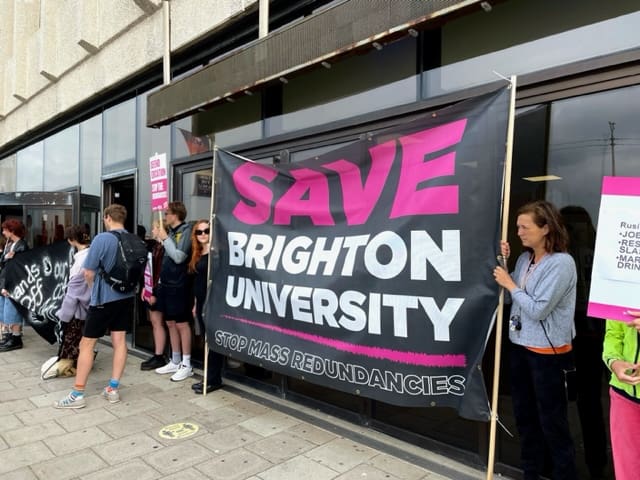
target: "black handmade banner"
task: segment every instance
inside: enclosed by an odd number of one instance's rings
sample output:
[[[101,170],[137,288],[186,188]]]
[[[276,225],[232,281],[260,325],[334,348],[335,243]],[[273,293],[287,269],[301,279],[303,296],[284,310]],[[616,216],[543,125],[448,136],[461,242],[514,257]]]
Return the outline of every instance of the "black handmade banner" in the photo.
[[[214,200],[214,256],[210,273],[212,285],[208,293],[205,318],[210,346],[218,352],[280,373],[339,390],[402,406],[447,406],[455,408],[463,418],[489,420],[489,407],[480,365],[498,302],[498,289],[491,275],[496,263],[509,96],[506,89],[405,122],[315,158],[292,164],[265,165],[219,150],[216,154]]]
[[[29,324],[46,340],[52,344],[60,340],[60,325],[55,313],[60,307],[65,294],[69,271],[73,258],[73,249],[65,240],[50,245],[36,248],[16,254],[11,261],[7,263],[5,275],[5,287]]]

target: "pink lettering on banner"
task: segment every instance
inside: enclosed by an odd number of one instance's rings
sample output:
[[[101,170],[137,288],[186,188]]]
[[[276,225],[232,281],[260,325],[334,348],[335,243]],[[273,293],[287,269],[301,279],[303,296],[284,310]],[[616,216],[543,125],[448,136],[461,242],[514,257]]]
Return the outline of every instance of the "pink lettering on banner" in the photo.
[[[464,119],[401,137],[370,148],[371,166],[364,181],[362,167],[345,159],[340,159],[321,166],[337,173],[340,181],[344,213],[348,225],[361,225],[367,221],[380,199],[396,155],[398,142],[402,147],[399,179],[389,218],[418,215],[455,214],[459,213],[459,185],[419,187],[423,182],[440,177],[455,175],[455,152],[450,152],[433,159],[425,160],[426,155],[435,153],[460,142],[468,120]],[[271,220],[277,225],[290,225],[292,217],[306,216],[317,226],[335,226],[330,207],[329,181],[324,173],[307,168],[291,169],[288,174],[295,180],[280,198],[276,199],[269,185],[278,175],[277,170],[261,164],[246,163],[236,169],[232,176],[236,190],[242,198],[233,209],[232,214],[241,222],[251,225],[263,224]]]
[[[276,203],[274,214],[274,225],[289,225],[292,216],[306,216],[310,218],[314,225],[334,225],[334,221],[330,213],[329,190],[327,178],[322,173],[309,169],[304,168],[290,171],[290,175],[295,179],[294,183]]]
[[[372,160],[371,168],[367,178],[363,184],[361,180],[361,172],[357,165],[342,159],[322,166],[338,173],[341,183],[345,215],[348,225],[356,225],[365,224],[379,199],[390,171],[395,156],[396,148],[395,141],[389,141],[369,149]]]
[[[467,362],[466,354],[429,354],[418,352],[402,351],[378,347],[366,346],[306,333],[300,331],[263,323],[243,318],[226,315],[222,315],[223,317],[255,327],[277,332],[281,334],[296,338],[337,350],[365,357],[390,361],[398,363],[428,367],[467,367]]]
[[[238,193],[248,201],[240,201],[233,209],[232,214],[240,221],[246,224],[253,225],[263,224],[269,220],[271,212],[271,204],[273,197],[272,191],[266,186],[253,180],[257,177],[268,182],[273,181],[277,175],[277,171],[266,166],[253,163],[245,163],[235,170],[232,176],[235,187]]]
[[[425,156],[456,144],[460,142],[468,120],[464,119],[458,121],[405,136],[399,139],[403,149],[399,183],[391,212],[391,218],[415,215],[436,214],[456,214],[459,210],[458,185],[418,188],[420,183],[441,176],[447,176],[455,174],[455,152],[450,153],[436,159],[425,161]]]

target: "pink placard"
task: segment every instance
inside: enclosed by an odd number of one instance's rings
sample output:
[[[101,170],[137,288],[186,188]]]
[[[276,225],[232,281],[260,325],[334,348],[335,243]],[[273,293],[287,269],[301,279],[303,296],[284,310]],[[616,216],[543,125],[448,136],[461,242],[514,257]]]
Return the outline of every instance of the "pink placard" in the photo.
[[[152,211],[164,211],[168,206],[168,201],[169,197],[168,192],[168,186],[167,167],[166,154],[157,154],[151,157],[149,162],[150,170],[151,196],[151,205]]]
[[[588,307],[588,316],[630,322],[634,317],[627,312],[640,310],[640,234],[640,178],[632,177],[603,177],[602,190]]]

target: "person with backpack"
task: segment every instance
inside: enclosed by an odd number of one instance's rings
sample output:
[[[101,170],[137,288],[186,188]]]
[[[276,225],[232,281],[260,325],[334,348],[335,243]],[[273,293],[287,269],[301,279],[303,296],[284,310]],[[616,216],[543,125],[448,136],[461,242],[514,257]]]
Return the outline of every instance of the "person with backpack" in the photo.
[[[130,248],[123,248],[124,239],[131,240],[127,235],[132,235],[140,242],[146,259],[146,249],[143,242],[125,230],[124,225],[127,215],[126,207],[118,204],[112,204],[105,208],[103,221],[107,231],[99,234],[94,238],[83,266],[85,279],[92,289],[90,304],[81,340],[74,387],[68,395],[53,404],[55,408],[66,409],[76,409],[86,407],[86,402],[84,396],[85,388],[94,360],[94,348],[98,339],[110,331],[113,350],[112,374],[109,383],[102,391],[102,397],[112,403],[120,402],[119,388],[127,357],[126,331],[131,319],[134,302],[135,288],[128,290],[132,278],[124,278],[115,271],[120,264],[127,262],[122,252]],[[129,266],[134,277],[141,265]]]
[[[164,254],[161,266],[159,283],[156,288],[156,307],[162,314],[168,328],[171,347],[171,359],[165,366],[157,368],[155,372],[159,374],[171,374],[171,381],[178,382],[193,376],[193,370],[191,364],[191,352],[192,334],[190,324],[191,318],[190,287],[187,269],[191,251],[191,226],[184,222],[187,214],[186,208],[182,202],[175,201],[169,203],[165,213],[165,218],[168,231],[162,226],[155,231],[156,239],[163,243]]]

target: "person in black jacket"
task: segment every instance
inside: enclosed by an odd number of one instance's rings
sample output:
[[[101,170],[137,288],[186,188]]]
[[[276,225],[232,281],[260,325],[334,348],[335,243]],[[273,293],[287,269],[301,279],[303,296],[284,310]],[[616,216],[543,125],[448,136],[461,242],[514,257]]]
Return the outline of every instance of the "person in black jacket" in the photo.
[[[2,224],[2,234],[6,241],[0,260],[0,327],[3,335],[0,345],[0,352],[15,350],[23,347],[22,336],[22,332],[23,318],[11,300],[8,292],[4,287],[4,272],[6,264],[13,258],[15,254],[24,251],[28,249],[28,245],[24,238],[26,231],[24,224],[20,221],[15,219],[7,219]]]
[[[193,313],[198,330],[202,335],[206,330],[203,315],[207,291],[207,286],[209,263],[210,235],[210,226],[208,220],[201,219],[196,222],[192,234],[192,253],[189,265],[189,273],[194,274],[194,291],[195,303],[193,309]],[[206,386],[206,392],[209,393],[222,387],[221,373],[224,360],[224,356],[210,349],[208,351],[208,367],[205,382],[200,382],[192,384],[192,389],[198,394],[202,394]]]

